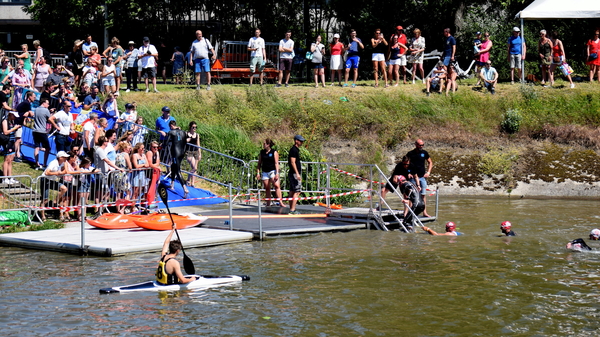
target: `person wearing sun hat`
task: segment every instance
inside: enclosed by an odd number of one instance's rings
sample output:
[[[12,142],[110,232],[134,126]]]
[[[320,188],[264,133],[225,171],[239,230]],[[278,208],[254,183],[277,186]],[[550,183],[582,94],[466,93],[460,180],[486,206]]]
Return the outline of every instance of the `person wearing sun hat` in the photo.
[[[296,209],[297,199],[301,193],[302,187],[302,170],[300,156],[300,146],[305,142],[305,138],[300,135],[294,135],[294,144],[290,150],[288,156],[288,162],[289,168],[288,177],[290,193],[290,197],[295,199],[290,201],[290,215],[296,215],[300,213]]]

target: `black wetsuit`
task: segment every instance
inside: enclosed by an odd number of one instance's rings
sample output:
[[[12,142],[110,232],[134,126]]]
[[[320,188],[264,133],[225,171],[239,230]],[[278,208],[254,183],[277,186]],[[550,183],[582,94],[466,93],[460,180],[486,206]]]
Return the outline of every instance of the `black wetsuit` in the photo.
[[[513,231],[511,230],[507,232],[502,232],[507,236],[516,236],[516,233]]]
[[[172,188],[174,188],[175,180],[178,179],[185,191],[186,189],[185,184],[186,184],[181,175],[181,164],[183,159],[185,155],[185,151],[187,142],[187,136],[184,130],[178,129],[172,129],[167,135],[163,148],[169,148],[170,150],[172,162],[171,165],[171,170],[169,176],[172,182]]]
[[[572,246],[571,249],[577,250],[575,249],[578,247],[582,249],[580,250],[587,250],[591,251],[593,249],[587,245],[585,241],[581,238],[579,238],[574,240],[573,240],[570,242]]]
[[[425,209],[425,205],[422,196],[419,191],[417,187],[412,183],[408,181],[404,181],[404,182],[400,184],[400,191],[404,197],[404,198],[409,200],[412,204],[411,209],[414,213],[414,214],[418,216]],[[405,224],[412,224],[413,218],[413,214],[409,211],[404,220]]]

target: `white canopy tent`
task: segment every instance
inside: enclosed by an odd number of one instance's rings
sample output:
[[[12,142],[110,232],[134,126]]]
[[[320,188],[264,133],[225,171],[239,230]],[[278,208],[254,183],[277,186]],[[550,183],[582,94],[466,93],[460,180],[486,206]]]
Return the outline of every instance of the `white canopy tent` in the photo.
[[[515,16],[521,19],[521,30],[523,33],[524,25],[524,20],[562,19],[596,18],[600,18],[600,0],[570,0],[566,1],[562,0],[536,0]],[[524,82],[524,71],[522,71],[521,74],[521,81]],[[524,70],[524,61],[523,60],[522,69]]]

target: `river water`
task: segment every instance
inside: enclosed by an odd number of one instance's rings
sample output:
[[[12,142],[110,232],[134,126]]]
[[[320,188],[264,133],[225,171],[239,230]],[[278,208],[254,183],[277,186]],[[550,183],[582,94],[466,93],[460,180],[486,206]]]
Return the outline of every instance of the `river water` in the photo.
[[[569,240],[582,237],[594,248],[600,249],[600,243],[587,241],[589,230],[600,226],[599,201],[583,200],[482,199],[443,197],[440,206],[440,221],[429,226],[443,232],[443,222],[453,220],[465,235],[456,237],[435,237],[423,233],[409,234],[366,230],[279,238],[266,241],[187,250],[200,274],[248,274],[252,280],[238,285],[175,293],[140,293],[99,295],[99,288],[136,283],[152,279],[158,255],[148,254],[111,258],[84,257],[3,247],[0,262],[0,321],[3,335],[38,336],[137,336],[142,335],[271,336],[597,336],[600,332],[600,254],[568,252],[564,247]],[[511,220],[517,237],[500,237],[499,223],[505,220]]]

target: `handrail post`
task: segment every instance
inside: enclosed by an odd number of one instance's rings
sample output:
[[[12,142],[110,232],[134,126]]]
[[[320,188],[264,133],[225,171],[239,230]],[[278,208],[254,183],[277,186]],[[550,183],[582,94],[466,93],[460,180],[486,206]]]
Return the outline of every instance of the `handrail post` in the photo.
[[[258,210],[259,228],[259,238],[262,242],[263,238],[262,221],[261,198],[260,197],[261,192],[260,189],[258,189],[257,194],[257,202]],[[266,196],[269,197],[271,196]]]
[[[85,216],[86,212],[85,205],[85,198],[82,197],[81,200],[81,248],[82,252],[84,251],[85,247]]]
[[[232,185],[230,181],[228,185],[229,193],[229,230],[233,230],[233,216],[232,211],[233,213],[232,204],[233,200],[232,193]]]
[[[439,200],[439,186],[440,185],[436,186],[436,201],[435,214],[435,218],[438,219]]]
[[[326,173],[327,171],[326,180],[326,188],[325,192],[326,196],[326,202],[327,208],[330,208],[331,203],[330,196],[330,191],[331,187],[330,182],[330,164],[328,163],[326,163]]]

